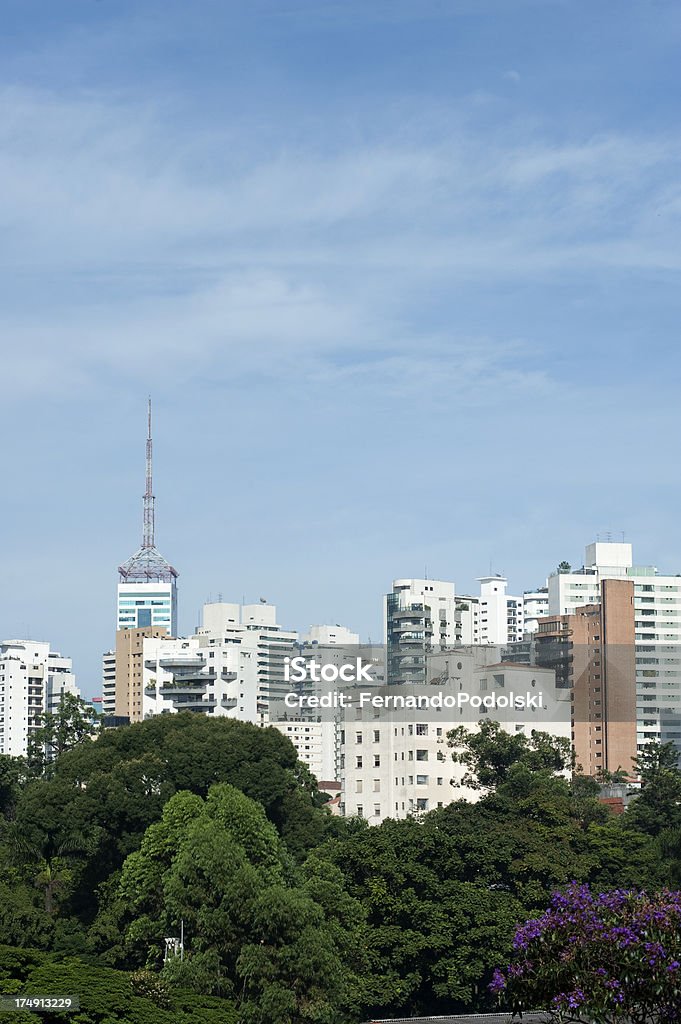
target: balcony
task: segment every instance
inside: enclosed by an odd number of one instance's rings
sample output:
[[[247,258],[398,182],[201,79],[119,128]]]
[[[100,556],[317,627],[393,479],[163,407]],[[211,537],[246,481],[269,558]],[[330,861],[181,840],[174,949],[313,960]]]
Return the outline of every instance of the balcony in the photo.
[[[205,663],[203,656],[199,655],[178,654],[171,656],[166,656],[159,659],[159,665],[164,668],[200,668],[204,667]]]
[[[206,711],[210,708],[215,708],[218,702],[213,698],[204,700],[199,694],[195,697],[188,700],[174,700],[173,705],[177,711]]]
[[[237,672],[226,668],[221,669],[221,679],[225,681],[233,681],[237,679]]]
[[[163,683],[158,690],[159,695],[163,697],[175,697],[179,695],[191,695],[202,694],[206,691],[207,680],[198,681],[184,680],[182,682],[174,681],[171,683]]]
[[[224,708],[229,710],[233,709],[237,706],[238,700],[236,697],[223,697],[220,701],[220,705]]]
[[[405,631],[410,631],[414,629],[414,627],[419,627],[424,624],[424,620],[422,616],[420,617],[412,615],[398,622],[392,621],[390,624],[390,629],[392,633],[399,635]]]
[[[410,616],[415,612],[423,614],[424,608],[423,604],[414,603],[400,608],[391,609],[391,614],[392,618],[401,618]]]

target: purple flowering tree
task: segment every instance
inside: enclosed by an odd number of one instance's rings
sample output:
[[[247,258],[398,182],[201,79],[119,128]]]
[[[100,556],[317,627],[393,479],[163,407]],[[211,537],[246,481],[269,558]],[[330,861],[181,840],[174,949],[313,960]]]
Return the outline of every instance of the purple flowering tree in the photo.
[[[515,935],[513,963],[504,970],[496,970],[490,987],[503,1003],[517,1013],[538,1009],[548,1009],[553,1020],[562,1024],[675,1024],[681,1023],[681,892],[664,891],[650,895],[643,892],[620,890],[595,894],[587,886],[574,883],[564,892],[555,894],[546,913],[522,926]]]

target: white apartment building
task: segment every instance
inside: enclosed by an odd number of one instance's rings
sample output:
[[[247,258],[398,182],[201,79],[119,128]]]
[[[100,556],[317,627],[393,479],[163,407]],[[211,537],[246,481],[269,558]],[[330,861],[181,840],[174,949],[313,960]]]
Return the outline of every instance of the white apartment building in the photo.
[[[479,606],[480,600],[479,596],[457,595],[455,609],[455,620],[456,644],[465,646],[480,643],[479,616]]]
[[[286,679],[285,659],[299,656],[306,662],[316,659],[325,664],[343,664],[362,652],[362,657],[375,662],[376,686],[384,682],[383,649],[358,645],[359,635],[341,626],[318,625],[311,628],[304,643],[299,642],[297,632],[283,629],[276,622],[276,607],[263,603],[245,606],[219,602],[204,605],[201,625],[193,636],[186,638],[143,638],[143,718],[189,710],[210,715],[232,717],[262,726],[272,725],[292,740],[301,760],[320,781],[335,781],[338,777],[339,752],[338,747],[339,724],[337,714],[287,708],[283,698],[297,686]],[[299,689],[306,694],[321,692],[325,685],[305,681]]]
[[[478,608],[479,640],[480,644],[503,644],[522,640],[524,633],[524,604],[522,598],[506,594],[508,582],[505,577],[499,575],[479,577],[480,593]]]
[[[338,624],[333,626],[327,625],[312,625],[307,633],[301,638],[303,644],[314,645],[319,645],[324,647],[340,645],[341,646],[354,646],[359,645],[360,639],[359,634],[354,632],[349,629]]]
[[[460,785],[465,769],[453,761],[447,743],[447,733],[459,725],[475,730],[480,719],[489,713],[511,732],[530,731],[534,728],[571,739],[570,693],[556,688],[554,672],[549,669],[499,662],[500,649],[491,646],[449,650],[428,655],[428,685],[400,687],[406,692],[431,695],[435,692],[434,682],[442,694],[453,695],[464,690],[469,694],[482,697],[492,694],[541,693],[543,703],[541,711],[496,710],[466,713],[462,710],[377,709],[370,706],[349,708],[345,713],[341,737],[341,812],[348,816],[362,816],[374,825],[386,818],[401,818],[435,809],[458,799],[478,800],[479,792]],[[397,693],[396,687],[383,687],[380,692],[389,695]]]
[[[305,764],[318,781],[336,781],[335,750],[335,722],[308,718],[287,718],[280,721],[273,721],[268,724],[277,729],[290,740],[296,748],[299,760]]]
[[[681,576],[660,574],[654,566],[637,566],[633,564],[632,544],[627,543],[597,542],[586,546],[584,565],[580,570],[554,573],[549,579],[549,615],[572,613],[577,607],[600,602],[600,580],[623,578],[634,582],[637,712],[637,744],[639,749],[648,741],[675,742],[681,749]]]
[[[27,640],[8,640],[0,643],[0,755],[26,756],[30,737],[40,725],[41,715],[56,711],[62,695],[67,693],[80,696],[75,681],[71,659],[51,650],[49,643]]]
[[[537,632],[539,618],[543,617],[549,614],[549,601],[548,586],[532,591],[525,591],[523,594],[523,608],[524,632],[526,636]]]
[[[291,667],[288,691],[304,698],[328,696],[336,691],[348,693],[358,689],[377,688],[385,685],[385,647],[378,645],[351,643],[341,645],[332,640],[328,645],[301,643],[292,654],[297,659]],[[304,761],[319,781],[335,782],[340,778],[341,746],[344,712],[340,707],[302,707],[290,708],[279,703],[271,708],[270,723],[290,738],[298,750],[300,759]],[[321,678],[321,669],[339,669],[345,666],[355,667],[358,657],[372,679],[370,683],[348,684],[342,681],[326,682]],[[359,636],[344,629],[345,635],[356,641]],[[313,681],[311,668],[315,664],[317,679]],[[297,678],[304,673],[305,679]],[[330,627],[319,627],[324,631]]]
[[[298,634],[283,629],[276,623],[276,607],[263,603],[245,606],[219,602],[204,605],[201,625],[193,636],[184,639],[148,638],[144,639],[143,717],[189,710],[234,717],[262,725],[269,724],[271,702],[283,699],[288,688],[284,678],[284,658],[291,655]]]
[[[115,650],[109,650],[102,655],[102,716],[111,716],[115,715],[116,694],[116,654]]]
[[[387,676],[389,684],[399,684],[407,682],[422,682],[425,677],[425,656],[428,651],[456,643],[457,629],[457,615],[454,583],[427,579],[398,579],[393,582],[393,589],[384,599],[384,629],[387,663]]]

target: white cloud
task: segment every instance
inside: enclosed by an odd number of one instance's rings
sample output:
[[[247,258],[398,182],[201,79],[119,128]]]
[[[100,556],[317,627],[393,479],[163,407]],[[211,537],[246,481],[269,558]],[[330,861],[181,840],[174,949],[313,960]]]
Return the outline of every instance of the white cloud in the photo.
[[[229,357],[233,370],[259,365],[271,373],[300,373],[306,359],[312,373],[335,372],[338,351],[377,349],[382,374],[400,376],[407,350],[445,336],[450,347],[470,342],[455,329],[449,337],[441,324],[429,324],[427,293],[472,283],[491,287],[495,282],[549,279],[558,274],[680,267],[671,217],[679,209],[675,170],[680,148],[676,140],[613,135],[554,143],[538,126],[511,134],[506,126],[479,133],[462,110],[405,122],[401,130],[345,137],[322,133],[287,147],[273,145],[263,130],[232,125],[215,132],[167,123],[163,110],[95,95],[69,99],[35,91],[6,89],[0,96],[0,210],[8,268],[0,329],[12,343],[3,372],[20,393],[29,383],[82,388],[102,370],[153,367],[170,374],[181,364],[200,368],[203,360]],[[510,342],[502,337],[489,349],[499,366]],[[433,372],[428,358],[417,372]],[[461,373],[476,371],[461,359]]]

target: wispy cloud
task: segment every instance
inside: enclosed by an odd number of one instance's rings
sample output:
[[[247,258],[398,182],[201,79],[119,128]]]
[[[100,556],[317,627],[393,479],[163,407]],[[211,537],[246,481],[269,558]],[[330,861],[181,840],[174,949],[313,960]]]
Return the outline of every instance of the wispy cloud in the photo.
[[[681,147],[675,139],[617,135],[553,142],[535,126],[520,143],[504,126],[477,135],[457,116],[442,118],[438,137],[430,121],[426,140],[415,125],[358,142],[352,138],[318,136],[272,150],[265,137],[246,137],[240,160],[232,160],[227,128],[208,133],[186,126],[179,132],[156,108],[94,95],[72,100],[34,91],[8,89],[0,96],[0,202],[7,297],[2,329],[21,341],[6,370],[21,380],[29,353],[35,373],[49,378],[57,362],[72,379],[135,353],[138,361],[197,359],[219,351],[234,355],[264,344],[280,371],[305,352],[321,354],[357,344],[398,350],[424,289],[539,278],[594,269],[617,272],[623,268],[679,268],[675,239],[679,204],[676,174]],[[37,275],[42,279],[44,304],[56,308],[53,323],[29,301]],[[415,329],[426,340],[437,324]]]

